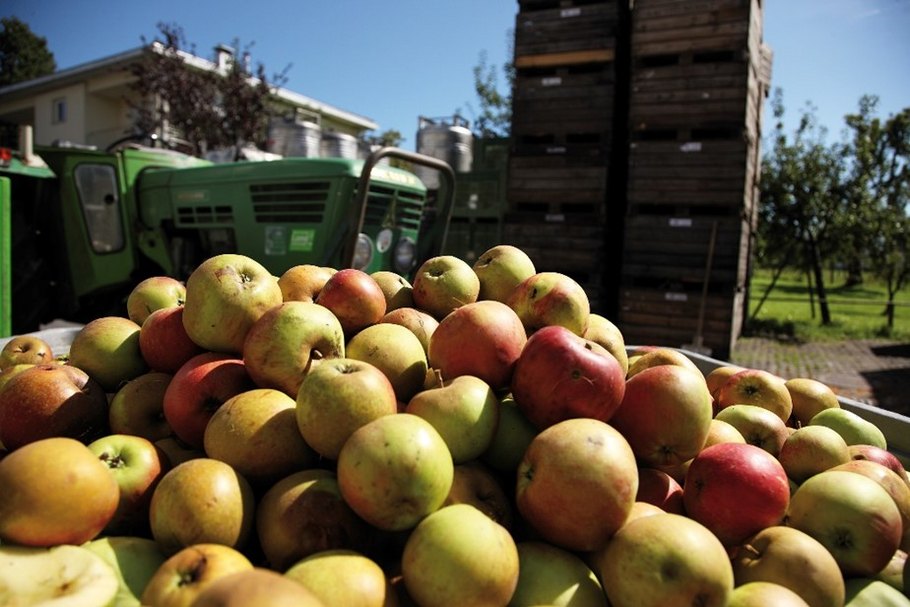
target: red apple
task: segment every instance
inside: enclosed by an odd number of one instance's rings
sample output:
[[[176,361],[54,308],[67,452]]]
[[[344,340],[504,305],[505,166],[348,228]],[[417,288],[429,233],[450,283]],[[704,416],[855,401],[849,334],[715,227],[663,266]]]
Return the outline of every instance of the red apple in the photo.
[[[678,514],[686,514],[683,502],[683,487],[674,478],[664,471],[645,467],[640,467],[638,471],[639,481],[638,491],[635,501],[648,503],[660,507],[663,511]]]
[[[316,303],[326,307],[337,317],[347,337],[351,337],[363,328],[379,322],[386,312],[386,301],[384,293],[376,281],[364,271],[352,268],[347,268],[338,271],[331,276],[325,284],[316,299]]]
[[[608,424],[592,418],[576,418],[562,421],[547,427],[532,440],[518,469],[514,499],[519,513],[544,539],[560,547],[571,550],[590,551],[601,548],[625,522],[635,501],[638,488],[638,470],[634,455],[626,439]]]
[[[509,386],[516,362],[527,341],[524,326],[513,310],[503,303],[493,300],[485,300],[466,304],[454,310],[443,319],[436,328],[430,340],[429,365],[441,372],[444,379],[449,380],[461,375],[470,375],[480,378],[497,391]]]
[[[219,577],[201,589],[190,607],[246,607],[254,605],[258,607],[284,607],[292,605],[296,607],[327,607],[316,594],[304,585],[293,580],[279,572],[261,567],[254,567]]]
[[[141,353],[151,370],[173,374],[188,360],[194,356],[203,352],[203,349],[190,339],[183,324],[183,306],[172,306],[156,310],[148,315],[139,332],[139,345]]]
[[[506,303],[514,309],[522,321],[529,335],[541,328],[550,325],[561,325],[580,337],[587,329],[590,313],[590,302],[586,293],[581,285],[569,276],[558,272],[539,272],[519,283],[512,292]]]
[[[241,552],[229,546],[213,543],[202,543],[183,548],[164,561],[148,581],[140,597],[142,605],[181,606],[190,606],[202,591],[219,579],[240,571],[252,570],[253,566],[249,559]]]
[[[281,290],[284,301],[301,301],[311,303],[315,301],[320,291],[331,276],[337,271],[333,268],[308,264],[300,264],[288,268],[278,279],[278,284]]]
[[[626,437],[639,459],[644,465],[661,468],[681,464],[691,459],[702,449],[710,430],[712,415],[712,399],[702,374],[678,365],[659,365],[641,371],[627,381],[622,403],[609,423],[615,427]]]
[[[848,445],[848,452],[851,459],[858,460],[866,460],[875,461],[886,466],[902,477],[906,479],[906,472],[900,460],[891,452],[874,445],[860,444]]]
[[[190,446],[200,449],[204,448],[204,434],[206,426],[214,413],[224,402],[237,394],[256,387],[250,378],[242,360],[232,355],[209,352],[198,355],[186,362],[171,379],[163,399],[163,413],[168,423],[179,438]]]
[[[782,465],[765,450],[750,444],[722,443],[705,448],[691,462],[684,483],[684,502],[687,515],[706,526],[727,546],[735,545],[766,527],[779,524],[786,514],[790,495],[789,481]]]
[[[538,330],[529,338],[516,363],[511,380],[511,392],[519,408],[537,428],[543,429],[563,420],[579,417],[587,417],[606,422],[610,420],[622,401],[625,390],[624,374],[617,359],[602,347],[559,325],[551,325]]]
[[[776,414],[786,423],[790,418],[793,408],[792,398],[783,379],[767,371],[759,369],[745,369],[732,375],[720,386],[715,395],[715,405],[718,410],[736,404],[744,404],[760,406],[770,410]]]
[[[379,322],[398,324],[407,328],[417,337],[424,349],[425,354],[429,354],[429,346],[431,337],[439,323],[434,317],[427,313],[412,307],[404,307],[388,311]]]
[[[13,376],[0,391],[0,441],[8,450],[14,450],[33,441],[56,436],[75,438],[87,444],[107,431],[108,405],[107,396],[101,386],[80,369],[70,365],[49,364],[45,365],[36,365]]]
[[[637,356],[633,364],[630,365],[627,372],[627,378],[630,378],[645,369],[656,366],[669,364],[682,366],[694,371],[701,372],[695,363],[690,358],[680,351],[669,347],[656,347]]]
[[[479,461],[476,460],[455,466],[452,486],[443,506],[459,503],[467,503],[474,506],[486,514],[495,521],[507,529],[511,529],[513,518],[513,507],[509,496],[492,471]]]

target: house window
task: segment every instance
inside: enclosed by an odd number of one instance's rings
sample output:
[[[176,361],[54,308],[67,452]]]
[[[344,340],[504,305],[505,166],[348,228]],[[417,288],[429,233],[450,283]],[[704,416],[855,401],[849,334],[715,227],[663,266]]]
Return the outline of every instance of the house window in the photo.
[[[53,99],[52,106],[52,124],[58,124],[66,122],[67,114],[67,106],[65,97]]]

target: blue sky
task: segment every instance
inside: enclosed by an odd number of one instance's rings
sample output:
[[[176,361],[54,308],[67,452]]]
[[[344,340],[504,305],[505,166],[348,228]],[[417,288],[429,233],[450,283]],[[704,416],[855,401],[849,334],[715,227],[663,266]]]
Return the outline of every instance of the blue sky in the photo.
[[[397,129],[406,137],[402,146],[413,150],[419,116],[447,116],[458,111],[471,121],[477,106],[472,71],[484,51],[489,64],[500,67],[510,59],[509,37],[518,11],[517,0],[261,0],[254,2],[235,0],[159,0],[144,3],[107,0],[0,0],[0,16],[16,15],[46,40],[61,69],[139,46],[142,37],[154,38],[159,21],[179,24],[200,55],[209,56],[217,43],[252,43],[252,61],[262,63],[271,75],[289,66],[287,88],[375,120],[383,130]],[[764,40],[774,49],[773,86],[783,88],[788,125],[794,125],[807,101],[813,103],[820,121],[828,127],[831,137],[839,136],[844,114],[855,111],[861,94],[880,96],[879,114],[883,117],[910,106],[910,0],[765,0]]]

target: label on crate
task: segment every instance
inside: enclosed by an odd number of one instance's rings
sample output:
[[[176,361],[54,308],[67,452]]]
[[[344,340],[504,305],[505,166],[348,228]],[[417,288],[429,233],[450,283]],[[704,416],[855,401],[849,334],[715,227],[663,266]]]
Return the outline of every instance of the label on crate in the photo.
[[[686,153],[695,152],[699,152],[702,150],[702,146],[701,142],[686,142],[680,146],[680,150]]]
[[[567,18],[580,16],[582,12],[581,7],[572,7],[570,8],[565,8],[560,11],[560,18]]]
[[[549,213],[545,215],[545,222],[565,222],[565,215],[560,213]]]
[[[562,85],[562,78],[558,76],[553,76],[551,77],[545,77],[541,79],[541,85],[545,87],[558,86]]]
[[[692,226],[692,219],[690,218],[672,217],[674,218],[669,218],[669,227],[683,227],[687,228]]]
[[[547,154],[566,154],[566,146],[549,146],[545,148]]]
[[[664,296],[666,301],[680,302],[684,302],[688,301],[688,295],[683,292],[666,292]]]

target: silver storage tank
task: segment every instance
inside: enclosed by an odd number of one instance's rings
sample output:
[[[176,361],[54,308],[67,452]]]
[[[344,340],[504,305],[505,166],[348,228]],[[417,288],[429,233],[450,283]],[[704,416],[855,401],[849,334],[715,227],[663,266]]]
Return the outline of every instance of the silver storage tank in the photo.
[[[330,131],[322,133],[321,140],[320,155],[324,157],[336,157],[348,159],[357,159],[358,155],[358,142],[357,138],[349,134]]]
[[[291,119],[284,117],[275,117],[270,122],[269,129],[270,151],[288,157],[319,157],[320,149],[322,135],[320,125],[309,120],[301,119]]]
[[[417,134],[417,152],[429,156],[442,160],[448,163],[456,173],[465,173],[471,171],[473,156],[473,134],[470,129],[468,121],[456,114],[450,118],[435,118],[419,117],[419,126]],[[430,168],[415,166],[415,172],[429,189],[439,189],[439,179],[438,172]]]

